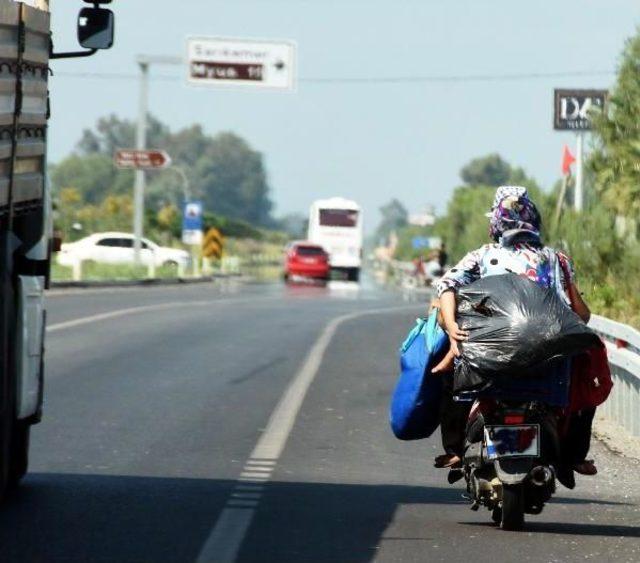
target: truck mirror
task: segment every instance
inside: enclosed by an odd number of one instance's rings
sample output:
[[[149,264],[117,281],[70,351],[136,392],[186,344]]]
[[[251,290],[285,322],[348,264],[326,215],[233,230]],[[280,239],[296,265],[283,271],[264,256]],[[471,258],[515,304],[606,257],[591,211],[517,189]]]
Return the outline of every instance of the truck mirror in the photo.
[[[83,48],[94,50],[100,50],[112,48],[114,42],[115,26],[115,20],[114,13],[110,10],[96,7],[94,8],[83,8],[80,12],[78,19],[78,41]]]

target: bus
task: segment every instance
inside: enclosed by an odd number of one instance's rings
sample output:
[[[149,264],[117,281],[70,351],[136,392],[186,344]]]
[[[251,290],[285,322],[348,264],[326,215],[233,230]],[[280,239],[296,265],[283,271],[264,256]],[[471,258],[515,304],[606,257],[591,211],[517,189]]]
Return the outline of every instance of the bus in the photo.
[[[341,197],[336,197],[328,199],[315,201],[312,205],[310,211],[308,234],[308,240],[323,247],[328,253],[333,277],[341,277],[353,282],[359,282],[362,264],[363,244],[363,224],[361,207],[355,202]]]

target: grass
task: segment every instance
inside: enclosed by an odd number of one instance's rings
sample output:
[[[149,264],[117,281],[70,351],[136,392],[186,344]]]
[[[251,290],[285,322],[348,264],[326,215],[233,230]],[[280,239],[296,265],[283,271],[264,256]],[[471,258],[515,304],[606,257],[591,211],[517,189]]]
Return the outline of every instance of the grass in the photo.
[[[104,281],[108,280],[123,281],[139,280],[148,278],[148,269],[145,267],[137,267],[133,265],[123,265],[100,264],[93,262],[83,262],[82,277],[83,281]],[[55,263],[52,266],[52,278],[54,282],[67,281],[72,281],[72,269]],[[174,278],[178,277],[178,269],[174,266],[165,266],[156,268],[156,278]]]

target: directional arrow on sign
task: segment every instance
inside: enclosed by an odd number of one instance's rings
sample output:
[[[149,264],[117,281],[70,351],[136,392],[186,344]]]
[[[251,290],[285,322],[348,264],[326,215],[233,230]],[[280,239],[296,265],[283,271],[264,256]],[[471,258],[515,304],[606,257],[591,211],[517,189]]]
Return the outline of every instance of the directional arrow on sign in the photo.
[[[121,149],[116,151],[114,158],[116,166],[121,169],[134,169],[138,170],[157,169],[164,169],[171,165],[171,159],[167,152],[160,150],[145,150]]]

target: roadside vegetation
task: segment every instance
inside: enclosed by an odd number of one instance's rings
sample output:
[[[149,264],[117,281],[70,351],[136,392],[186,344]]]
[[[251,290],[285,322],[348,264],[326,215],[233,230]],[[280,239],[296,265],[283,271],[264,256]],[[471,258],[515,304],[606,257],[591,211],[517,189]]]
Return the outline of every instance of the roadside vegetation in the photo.
[[[475,159],[461,170],[462,184],[454,190],[445,215],[437,219],[435,225],[422,228],[407,225],[407,212],[398,214],[399,203],[382,208],[384,228],[377,234],[382,238],[392,230],[396,232],[398,239],[395,257],[400,260],[411,260],[421,253],[412,248],[411,241],[415,236],[441,236],[446,242],[451,262],[457,261],[468,251],[488,241],[487,219],[484,214],[491,206],[496,187],[503,184],[526,185],[545,218],[544,237],[547,244],[566,251],[574,261],[579,285],[594,312],[640,327],[640,120],[640,32],[628,41],[621,59],[616,84],[611,93],[607,113],[594,117],[593,146],[587,163],[586,178],[586,208],[580,215],[573,211],[572,181],[567,189],[558,225],[553,220],[560,195],[561,180],[547,191],[522,169],[512,166],[496,154]]]
[[[274,218],[269,186],[262,154],[254,150],[247,141],[232,133],[223,133],[213,136],[206,135],[200,126],[194,126],[175,132],[151,116],[148,145],[153,148],[166,150],[172,158],[172,168],[148,173],[145,213],[145,236],[162,246],[181,247],[182,204],[188,191],[193,199],[203,200],[205,209],[204,229],[216,228],[222,232],[227,242],[226,253],[253,265],[268,256],[280,256],[282,247],[290,235],[286,231],[298,230],[297,217]],[[132,171],[116,169],[112,157],[118,148],[129,148],[135,145],[135,123],[110,115],[99,120],[94,129],[85,130],[72,155],[50,167],[56,214],[55,227],[65,242],[72,242],[96,232],[115,231],[132,232],[134,175]],[[146,270],[124,265],[118,266],[88,264],[84,270],[88,279],[132,279],[146,277]],[[56,280],[71,279],[71,270],[56,265],[53,273]],[[175,277],[176,273],[157,269],[158,277]]]

